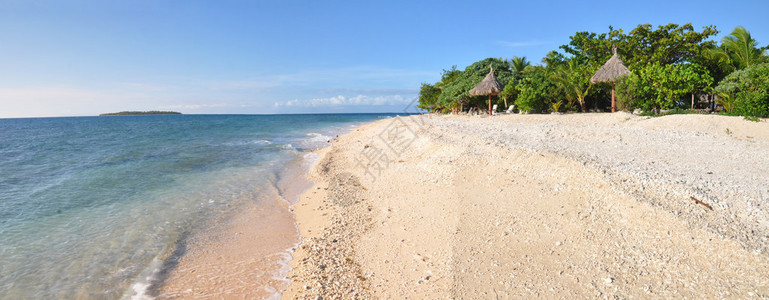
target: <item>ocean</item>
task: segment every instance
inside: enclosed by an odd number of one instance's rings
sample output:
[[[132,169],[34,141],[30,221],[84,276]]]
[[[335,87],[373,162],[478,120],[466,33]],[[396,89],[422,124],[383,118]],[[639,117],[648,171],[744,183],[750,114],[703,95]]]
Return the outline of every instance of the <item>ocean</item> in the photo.
[[[72,299],[76,298],[129,299],[153,294],[146,290],[174,257],[192,235],[206,232],[206,228],[224,219],[245,204],[270,205],[273,201],[263,201],[265,195],[285,195],[284,176],[303,176],[300,168],[313,158],[310,151],[327,145],[334,136],[348,131],[362,123],[393,116],[395,114],[318,114],[314,115],[189,115],[0,119],[0,299]],[[291,204],[298,199],[283,199]]]

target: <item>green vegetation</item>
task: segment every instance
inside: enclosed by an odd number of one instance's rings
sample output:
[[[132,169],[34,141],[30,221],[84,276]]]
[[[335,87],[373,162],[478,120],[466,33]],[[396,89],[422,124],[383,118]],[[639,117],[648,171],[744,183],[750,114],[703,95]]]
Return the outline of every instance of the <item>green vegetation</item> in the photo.
[[[557,99],[564,98],[559,96],[560,91],[554,83],[549,78],[549,71],[542,67],[531,67],[529,71],[525,72],[515,85],[517,96],[515,103],[521,111],[527,111],[546,112],[551,105],[552,101]]]
[[[574,106],[576,102],[580,107],[581,111],[586,112],[586,104],[585,99],[593,86],[589,79],[596,70],[588,65],[580,65],[574,60],[570,60],[563,64],[559,64],[553,68],[554,70],[549,79],[558,87],[570,106]]]
[[[769,117],[769,63],[763,63],[735,71],[724,78],[715,89],[720,98],[729,98],[731,109],[724,105],[725,110],[730,114],[751,117],[759,117],[764,118]]]
[[[632,74],[614,80],[618,108],[627,111],[639,109],[647,112],[674,109],[671,113],[683,113],[695,107],[697,98],[703,95],[712,95],[727,114],[751,117],[769,117],[769,56],[766,47],[761,48],[744,27],[737,27],[719,42],[711,39],[719,32],[714,26],[705,26],[699,32],[690,24],[671,24],[655,27],[643,23],[628,32],[611,27],[604,33],[578,32],[571,36],[567,44],[560,46],[558,51],[550,51],[542,60],[542,65],[533,65],[524,57],[513,56],[509,59],[487,58],[474,63],[463,70],[458,70],[456,66],[444,71],[440,81],[433,84],[423,83],[419,95],[419,107],[433,111],[453,111],[477,107],[482,110],[487,109],[487,96],[471,96],[468,91],[481,81],[492,64],[499,81],[505,86],[501,94],[492,98],[492,104],[498,104],[502,110],[515,103],[520,111],[542,112],[604,110],[610,106],[611,87],[609,83],[591,83],[590,79],[612,55],[612,48],[617,47],[618,54]]]
[[[181,114],[180,112],[166,111],[120,111],[122,112],[112,113],[106,113],[98,115],[100,116],[124,116],[145,115],[174,115]]]
[[[721,47],[711,50],[711,54],[723,59],[732,69],[732,71],[751,67],[757,64],[769,62],[765,53],[767,47],[759,48],[757,42],[751,37],[750,32],[740,25],[732,31],[730,35],[723,38]]]
[[[666,111],[662,111],[658,114],[653,111],[649,111],[641,113],[640,116],[646,116],[655,117],[671,115],[682,114],[702,114],[702,112],[697,110],[685,109],[680,108],[676,108],[671,110]]]
[[[622,107],[628,108],[640,108],[644,110],[659,109],[670,109],[676,106],[677,102],[688,95],[702,91],[713,83],[713,79],[702,66],[695,64],[671,64],[661,65],[657,63],[652,63],[636,69],[631,75],[620,80],[622,86],[620,100]]]

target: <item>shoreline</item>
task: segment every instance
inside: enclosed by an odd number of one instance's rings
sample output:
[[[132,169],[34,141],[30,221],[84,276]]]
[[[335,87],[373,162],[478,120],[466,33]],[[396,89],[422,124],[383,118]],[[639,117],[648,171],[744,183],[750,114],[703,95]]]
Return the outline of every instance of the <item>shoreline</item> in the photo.
[[[301,242],[293,208],[300,196],[313,185],[306,175],[319,159],[317,152],[327,146],[311,151],[299,150],[295,159],[289,161],[268,178],[261,187],[257,187],[249,194],[245,195],[240,206],[229,213],[218,216],[188,234],[186,241],[175,252],[181,252],[162,263],[165,267],[154,274],[147,292],[158,299],[201,297],[242,297],[260,299],[275,299],[289,286],[288,272],[293,253]],[[318,142],[321,137],[324,143],[335,134],[342,134],[350,129],[350,125],[323,131],[326,135],[313,132],[308,134],[308,140]],[[148,293],[136,293],[139,298]]]
[[[275,190],[263,194],[258,201],[246,202],[233,213],[211,220],[209,225],[190,234],[183,247],[183,255],[176,257],[171,269],[165,270],[165,279],[154,289],[155,299],[170,299],[204,297],[233,297],[266,298],[275,297],[288,283],[283,276],[288,272],[287,264],[291,252],[298,244],[299,239],[289,205]]]
[[[291,254],[301,241],[291,206],[297,202],[300,194],[310,187],[311,182],[304,178],[312,163],[317,159],[312,152],[308,152],[291,161],[276,173],[274,182],[268,181],[258,188],[233,212],[219,216],[189,234],[187,240],[174,251],[182,253],[171,258],[163,264],[169,267],[158,271],[159,281],[154,282],[149,290],[158,299],[168,299],[198,297],[222,297],[275,298],[290,284],[286,277],[290,267]]]
[[[338,234],[329,233],[340,230],[349,224],[354,224],[355,230],[349,230],[345,231],[345,236],[359,236],[362,232],[359,228],[361,219],[347,221],[341,223],[337,214],[351,211],[348,206],[353,205],[355,190],[361,186],[353,180],[351,176],[339,176],[332,178],[327,178],[331,172],[330,168],[335,142],[331,145],[315,151],[319,158],[313,164],[306,176],[314,183],[308,190],[301,194],[300,199],[292,208],[301,238],[300,246],[295,249],[289,262],[291,269],[287,277],[292,282],[282,294],[283,299],[295,297],[308,289],[323,287],[322,281],[336,283],[336,288],[344,288],[348,291],[352,291],[355,297],[365,297],[359,269],[350,257],[354,254],[348,239],[341,239]],[[334,277],[325,276],[321,278],[306,272],[309,267],[308,263],[321,268],[336,270]],[[361,130],[365,130],[376,124],[389,120],[385,119],[362,124],[346,134],[338,136],[334,141],[354,135]],[[336,195],[337,203],[330,203],[326,192],[330,189],[338,189],[342,192]],[[332,291],[322,289],[318,294],[329,295]],[[340,257],[345,257],[344,262],[340,264],[336,259]],[[338,279],[345,279],[344,286],[340,285]]]
[[[769,165],[763,155],[769,142],[769,125],[720,116],[671,116],[650,119],[620,113],[555,116],[500,116],[488,119],[459,116],[425,116],[421,123],[408,116],[394,127],[413,128],[413,142],[370,177],[372,161],[365,168],[355,162],[366,149],[388,149],[378,140],[396,121],[378,120],[339,137],[331,147],[325,148],[309,174],[315,185],[293,206],[303,241],[292,261],[291,282],[282,299],[345,298],[464,297],[472,295],[487,297],[711,297],[760,297],[769,295],[769,281],[759,275],[769,272],[766,234],[769,230],[766,204],[769,191],[761,192],[759,183],[768,175],[756,172]],[[736,153],[732,160],[751,159],[735,166],[704,160],[682,158],[670,149],[684,149],[691,145],[703,153]],[[710,210],[689,197],[712,206]]]

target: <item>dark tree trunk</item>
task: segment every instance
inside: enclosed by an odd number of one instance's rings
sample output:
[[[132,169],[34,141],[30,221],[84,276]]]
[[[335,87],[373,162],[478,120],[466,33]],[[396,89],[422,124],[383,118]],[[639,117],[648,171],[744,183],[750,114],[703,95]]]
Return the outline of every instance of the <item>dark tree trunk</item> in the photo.
[[[695,95],[696,94],[692,93],[691,104],[691,109],[694,109],[695,107],[694,108],[695,104]]]

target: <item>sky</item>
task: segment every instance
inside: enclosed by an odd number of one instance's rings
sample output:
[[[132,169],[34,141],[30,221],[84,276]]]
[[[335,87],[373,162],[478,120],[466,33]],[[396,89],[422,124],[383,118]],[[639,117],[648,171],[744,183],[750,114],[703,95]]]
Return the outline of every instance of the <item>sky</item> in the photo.
[[[719,40],[737,26],[745,26],[762,47],[769,43],[769,1],[553,1],[301,1],[87,0],[72,1],[0,0],[0,118],[68,116],[84,116],[128,110],[171,110],[189,114],[233,114],[402,112],[417,98],[420,84],[437,82],[443,70],[455,65],[461,70],[474,62],[489,57],[508,58],[522,55],[536,64],[548,52],[568,43],[569,37],[580,31],[607,32],[610,25],[628,31],[640,24],[662,25],[691,23],[700,32],[705,25],[715,25],[720,32],[714,39]]]

